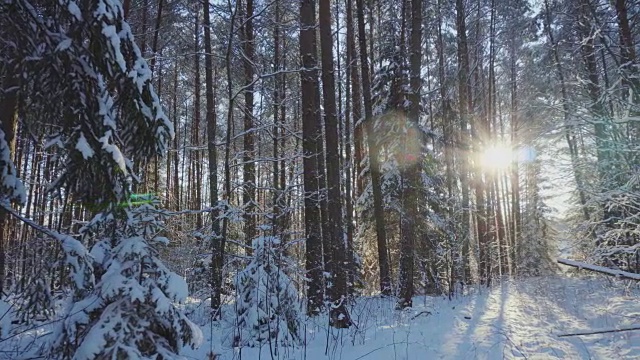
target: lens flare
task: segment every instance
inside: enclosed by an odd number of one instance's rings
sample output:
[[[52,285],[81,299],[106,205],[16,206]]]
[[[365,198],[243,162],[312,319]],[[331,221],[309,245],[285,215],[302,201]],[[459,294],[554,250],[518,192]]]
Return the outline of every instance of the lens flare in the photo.
[[[373,135],[374,139],[374,143],[378,146],[380,165],[383,169],[388,166],[396,166],[401,169],[405,169],[416,164],[421,161],[423,149],[422,148],[423,143],[422,134],[420,130],[413,122],[409,121],[405,113],[401,111],[391,111],[376,117],[376,130]]]
[[[485,149],[481,155],[480,162],[482,167],[488,170],[497,170],[504,169],[508,168],[517,157],[513,150],[511,148],[504,145],[495,145]]]

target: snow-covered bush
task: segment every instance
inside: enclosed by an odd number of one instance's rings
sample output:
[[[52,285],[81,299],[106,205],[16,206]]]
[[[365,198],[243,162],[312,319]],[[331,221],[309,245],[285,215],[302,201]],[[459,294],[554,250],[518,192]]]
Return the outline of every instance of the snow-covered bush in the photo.
[[[245,269],[237,275],[236,281],[237,293],[236,303],[237,313],[237,322],[232,341],[232,346],[245,346],[254,347],[270,341],[282,346],[290,346],[299,345],[301,338],[300,310],[297,294],[291,280],[282,270],[280,266],[282,262],[278,239],[270,236],[255,238],[253,244],[253,257]]]
[[[165,267],[159,259],[155,247],[165,245],[169,240],[158,235],[162,230],[161,212],[150,205],[144,205],[137,208],[122,210],[119,216],[99,215],[83,230],[87,238],[97,237],[97,241],[92,250],[96,280],[95,288],[83,299],[69,304],[66,318],[57,336],[57,340],[49,356],[56,358],[93,359],[99,358],[130,359],[175,359],[184,345],[198,346],[202,337],[200,329],[188,320],[183,313],[175,304],[184,301],[187,296],[186,281]]]

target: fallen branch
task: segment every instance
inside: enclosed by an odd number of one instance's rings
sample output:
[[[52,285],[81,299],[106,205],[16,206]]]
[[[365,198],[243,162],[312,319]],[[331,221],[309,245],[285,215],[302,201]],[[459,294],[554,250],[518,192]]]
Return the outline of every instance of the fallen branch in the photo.
[[[422,311],[420,312],[411,318],[411,320],[413,320],[420,316],[424,314],[424,315],[428,315],[426,316],[433,314],[429,311]]]
[[[611,276],[629,279],[633,280],[640,281],[640,274],[632,273],[600,266],[583,263],[565,259],[560,258],[556,260],[558,263],[582,269],[596,272]]]
[[[629,331],[640,330],[640,326],[636,326],[638,327],[623,328],[619,329],[612,329],[602,330],[590,331],[562,334],[558,335],[558,337],[582,336],[598,334],[610,333],[621,332]]]

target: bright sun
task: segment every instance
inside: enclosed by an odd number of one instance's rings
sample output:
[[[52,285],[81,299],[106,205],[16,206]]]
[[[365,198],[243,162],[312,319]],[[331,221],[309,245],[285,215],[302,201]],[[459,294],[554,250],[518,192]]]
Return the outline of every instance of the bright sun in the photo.
[[[480,162],[482,167],[488,170],[496,170],[505,169],[509,167],[514,159],[515,154],[511,148],[504,145],[495,145],[485,149],[481,156]]]

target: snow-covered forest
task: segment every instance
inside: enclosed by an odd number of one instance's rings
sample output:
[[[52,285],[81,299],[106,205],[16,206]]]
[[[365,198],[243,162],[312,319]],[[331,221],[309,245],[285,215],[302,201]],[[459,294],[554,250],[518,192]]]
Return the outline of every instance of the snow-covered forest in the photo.
[[[532,358],[619,359],[640,357],[640,147],[640,0],[0,0],[0,359],[475,359]]]

